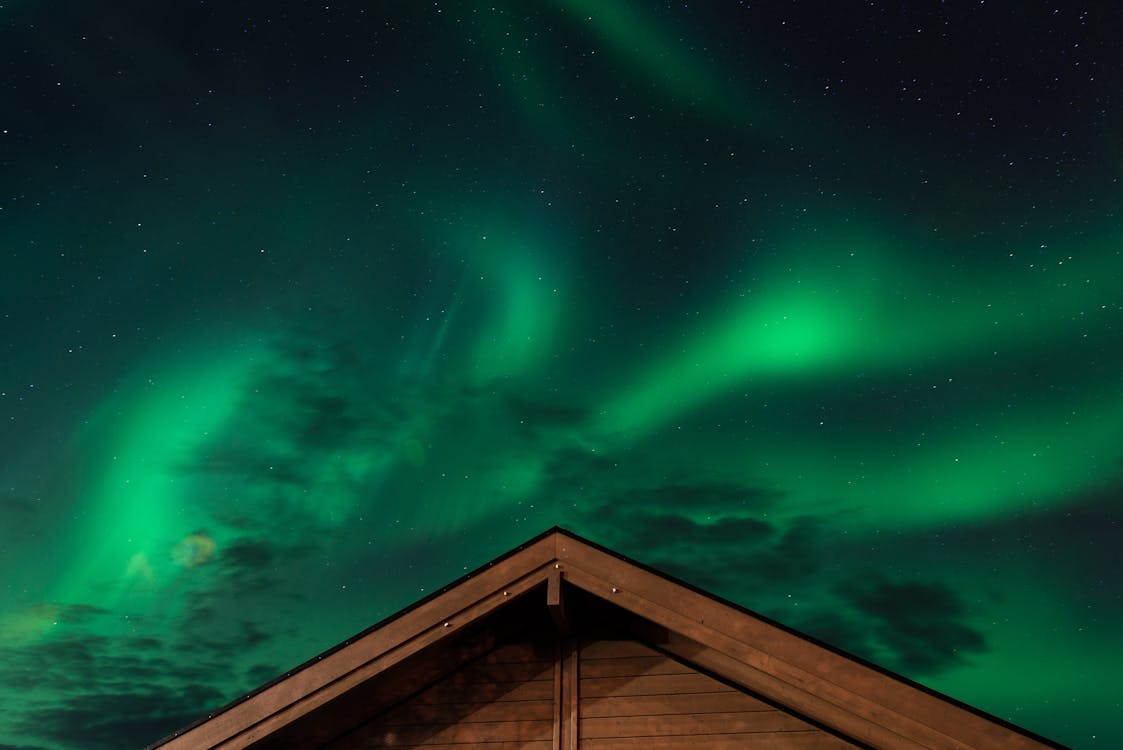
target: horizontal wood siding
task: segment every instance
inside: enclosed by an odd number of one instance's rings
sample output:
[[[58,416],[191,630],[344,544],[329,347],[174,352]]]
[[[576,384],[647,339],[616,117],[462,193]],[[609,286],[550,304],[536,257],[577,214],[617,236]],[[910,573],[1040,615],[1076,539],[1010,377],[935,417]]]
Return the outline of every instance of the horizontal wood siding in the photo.
[[[593,739],[580,741],[582,750],[630,750],[638,748],[645,750],[835,750],[855,747],[823,732],[815,731],[805,731],[780,734],[715,734],[684,737]]]
[[[354,750],[389,747],[427,749],[480,747],[489,750],[551,750],[555,712],[554,695],[555,660],[552,651],[525,642],[501,646],[440,680],[365,724],[358,730],[329,744],[330,750]]]
[[[855,746],[802,720],[632,640],[595,640],[582,644],[579,665],[579,747],[584,749],[615,750],[638,747],[647,750],[697,750],[701,748],[754,748],[760,750],[838,750]]]

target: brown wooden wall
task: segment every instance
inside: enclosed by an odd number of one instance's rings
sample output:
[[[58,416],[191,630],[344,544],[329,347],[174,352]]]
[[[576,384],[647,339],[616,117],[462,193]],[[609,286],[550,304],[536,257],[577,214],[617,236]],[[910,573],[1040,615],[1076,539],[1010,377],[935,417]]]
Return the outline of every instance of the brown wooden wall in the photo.
[[[579,747],[591,750],[622,750],[629,747],[647,750],[723,750],[727,748],[836,750],[855,746],[632,640],[597,640],[581,644],[579,663]]]
[[[445,676],[362,726],[324,746],[325,750],[396,748],[515,750],[564,750],[575,747],[591,750],[683,750],[747,748],[758,750],[850,750],[856,746],[633,640],[594,639],[579,643],[575,670],[564,669],[564,648],[556,643],[539,644],[521,643],[505,644]],[[566,712],[559,701],[568,700],[573,692],[561,683],[577,673],[577,740],[563,736]]]
[[[352,750],[389,747],[435,750],[480,747],[489,750],[550,750],[553,736],[555,708],[555,647],[537,647],[529,643],[515,643],[501,646],[449,675],[351,733],[327,745],[330,750]]]

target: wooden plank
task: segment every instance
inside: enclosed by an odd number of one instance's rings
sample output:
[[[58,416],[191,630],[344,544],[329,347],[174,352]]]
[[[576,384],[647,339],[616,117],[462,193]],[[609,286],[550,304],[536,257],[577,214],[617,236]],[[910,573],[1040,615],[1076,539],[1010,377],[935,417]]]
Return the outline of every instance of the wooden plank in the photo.
[[[502,722],[437,724],[424,726],[369,727],[353,739],[354,747],[373,746],[395,746],[408,745],[426,746],[434,744],[475,744],[491,742],[524,742],[535,741],[550,742],[552,726],[551,720],[538,721],[506,721]]]
[[[418,704],[443,705],[458,703],[505,702],[551,700],[553,695],[553,679],[537,681],[464,685],[453,683],[439,683],[410,701]]]
[[[509,720],[513,717],[528,720],[552,720],[554,712],[554,700],[534,700],[458,703],[445,704],[408,702],[388,712],[376,720],[379,725],[388,726],[446,723],[449,716],[455,716],[459,722],[470,723],[488,722]]]
[[[493,652],[465,666],[426,688],[410,699],[408,705],[429,705],[433,704],[501,702],[521,700],[549,700],[552,696],[548,694],[554,675],[554,664],[550,662],[528,661],[494,661]],[[510,658],[512,651],[506,649],[502,658]]]
[[[466,746],[462,743],[433,743],[422,745],[382,745],[366,744],[353,746],[346,748],[340,748],[340,750],[365,750],[382,747],[393,747],[397,750],[418,750],[422,747],[426,750],[465,750]],[[548,750],[550,746],[549,741],[519,741],[515,742],[485,742],[477,743],[477,746],[486,750]]]
[[[518,642],[499,644],[484,657],[489,663],[509,663],[513,662],[522,663],[533,662],[544,663],[552,663],[554,659],[554,647],[553,640],[544,643]]]
[[[779,711],[757,712],[727,712],[696,715],[683,714],[675,715],[596,718],[582,717],[580,734],[583,739],[614,737],[638,737],[692,735],[720,733],[743,733],[750,734],[816,730],[812,726],[794,716]]]
[[[446,678],[445,682],[452,682],[460,685],[483,684],[499,682],[516,682],[552,679],[554,664],[550,662],[495,662],[479,660],[468,665]]]
[[[555,653],[554,686],[553,696],[552,715],[553,726],[551,740],[551,750],[562,750],[563,716],[563,652],[562,641],[555,641]]]
[[[659,674],[674,674],[691,673],[697,671],[666,656],[655,656],[627,657],[608,659],[583,660],[581,668],[583,678],[610,677],[622,677]]]
[[[623,716],[652,716],[683,713],[682,695],[645,695],[641,696],[615,696],[581,699],[580,715],[585,718]],[[777,709],[748,695],[729,689],[722,692],[691,694],[690,711],[696,715],[734,711],[772,711]]]
[[[591,739],[582,742],[582,750],[655,750],[728,750],[855,750],[857,746],[823,732],[786,732],[776,734],[747,736],[734,734],[715,734],[684,737],[663,737],[619,738]]]
[[[548,575],[546,606],[559,634],[564,637],[568,637],[572,631],[562,585],[562,576],[559,566],[555,564],[554,568]]]
[[[583,662],[599,659],[612,659],[624,657],[653,657],[664,656],[657,651],[648,646],[631,639],[596,639],[582,642],[581,657]]]
[[[644,675],[632,677],[592,678],[581,679],[581,692],[587,698],[619,695],[650,695],[696,693],[711,693],[717,691],[721,683],[696,671],[684,674],[652,675]]]
[[[562,643],[562,677],[561,750],[577,750],[579,741],[580,661],[580,652],[578,642],[569,637]]]

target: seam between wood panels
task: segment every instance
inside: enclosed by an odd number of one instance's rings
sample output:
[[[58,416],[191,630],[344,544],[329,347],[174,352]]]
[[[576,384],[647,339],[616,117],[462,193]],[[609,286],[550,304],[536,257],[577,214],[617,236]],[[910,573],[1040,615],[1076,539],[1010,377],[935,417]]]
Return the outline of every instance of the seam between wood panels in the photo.
[[[577,750],[579,742],[578,732],[579,692],[579,643],[576,638],[570,637],[564,640],[562,648],[563,656],[562,692],[563,700],[562,718],[563,716],[561,750]]]
[[[554,653],[554,676],[552,750],[561,750],[561,741],[563,717],[563,676],[562,661],[563,647],[561,639],[556,639]]]

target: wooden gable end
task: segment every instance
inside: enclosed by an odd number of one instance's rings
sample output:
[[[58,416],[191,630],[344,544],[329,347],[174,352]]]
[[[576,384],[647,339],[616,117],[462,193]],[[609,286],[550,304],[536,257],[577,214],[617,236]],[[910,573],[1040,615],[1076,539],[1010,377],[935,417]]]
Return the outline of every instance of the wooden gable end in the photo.
[[[841,750],[857,746],[795,715],[625,635],[601,610],[594,626],[574,611],[574,632],[563,636],[546,620],[524,610],[519,613],[523,625],[496,639],[494,630],[472,634],[487,643],[487,651],[473,656],[479,649],[465,643],[441,655],[444,665],[464,661],[441,675],[429,670],[429,680],[410,694],[380,701],[372,694],[364,696],[358,711],[337,700],[252,746],[256,749],[314,747],[324,750],[361,750],[384,748],[447,750],[476,746],[488,750],[548,750],[570,747],[610,750],[644,747],[648,750],[693,750],[701,745],[708,748],[773,748]]]
[[[633,639],[595,638],[578,644],[578,746],[592,750],[625,750],[633,747],[648,750],[694,750],[701,747],[723,750],[738,748],[782,748],[794,750],[843,750],[857,746],[751,694],[719,680]]]
[[[556,529],[165,741],[151,747],[165,750],[249,748],[253,750],[357,750],[361,748],[508,748],[685,750],[689,748],[884,748],[896,750],[1033,749],[1058,746],[821,645]]]

